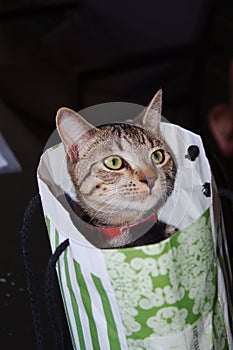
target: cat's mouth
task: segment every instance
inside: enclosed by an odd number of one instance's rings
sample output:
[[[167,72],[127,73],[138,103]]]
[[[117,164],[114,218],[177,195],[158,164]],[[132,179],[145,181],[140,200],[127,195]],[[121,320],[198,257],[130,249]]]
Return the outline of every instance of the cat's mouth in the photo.
[[[135,200],[142,201],[140,202],[153,201],[153,202],[156,201],[158,198],[159,200],[159,195],[152,192],[153,191],[147,191],[149,192],[138,194],[135,198]]]
[[[148,200],[149,197],[149,199],[154,197],[154,195],[150,192],[148,193],[142,194],[138,196],[139,199],[144,200]]]

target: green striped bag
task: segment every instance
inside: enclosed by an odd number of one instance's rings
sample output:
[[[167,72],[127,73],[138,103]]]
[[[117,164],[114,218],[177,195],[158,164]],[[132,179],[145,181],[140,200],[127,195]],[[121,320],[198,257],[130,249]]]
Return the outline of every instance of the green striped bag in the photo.
[[[173,193],[165,205],[158,214],[159,218],[164,219],[180,229],[173,236],[159,243],[146,246],[120,249],[102,249],[95,246],[84,232],[82,222],[75,220],[64,194],[74,191],[66,168],[65,153],[62,145],[50,148],[42,155],[38,170],[38,183],[52,250],[53,253],[57,246],[68,238],[70,244],[57,262],[57,272],[63,301],[74,349],[89,350],[198,350],[229,350],[233,348],[232,331],[232,302],[229,292],[232,288],[232,281],[221,209],[208,161],[200,137],[177,126],[163,123],[162,130],[178,161],[178,175]],[[194,160],[189,157],[188,150],[191,145],[199,148],[199,155]]]

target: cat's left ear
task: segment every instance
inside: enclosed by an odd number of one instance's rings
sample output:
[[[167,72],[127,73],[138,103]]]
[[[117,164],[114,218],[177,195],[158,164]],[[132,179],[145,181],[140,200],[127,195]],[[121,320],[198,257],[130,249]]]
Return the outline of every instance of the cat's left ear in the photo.
[[[162,107],[162,89],[160,89],[154,96],[153,98],[146,109],[135,119],[136,122],[140,124],[144,127],[153,131],[155,131],[159,132],[160,126]]]
[[[93,138],[93,135],[99,132],[97,128],[96,128],[77,113],[70,109],[65,107],[58,109],[56,117],[56,123],[58,132],[61,138],[66,151],[67,155],[69,155],[72,160],[77,161],[81,147],[85,144],[88,140]]]

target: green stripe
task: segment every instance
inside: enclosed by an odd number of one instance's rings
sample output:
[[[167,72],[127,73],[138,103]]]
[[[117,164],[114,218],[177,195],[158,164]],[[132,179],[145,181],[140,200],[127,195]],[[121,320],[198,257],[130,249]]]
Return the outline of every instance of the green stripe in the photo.
[[[72,342],[73,345],[75,349],[77,349],[74,338],[73,330],[71,324],[71,323],[69,315],[66,301],[65,296],[64,290],[61,277],[61,273],[60,260],[58,260],[58,273],[59,283],[61,291],[63,302],[67,319],[71,336]],[[56,248],[58,247],[59,243],[59,235],[56,229],[55,240],[55,244]]]
[[[45,220],[48,233],[50,239],[50,219],[46,216],[45,215]]]
[[[93,348],[95,350],[100,350],[100,348],[97,330],[95,322],[93,315],[91,300],[87,286],[83,276],[81,270],[80,266],[78,262],[74,260],[74,265],[76,276],[77,282],[79,286],[80,290],[80,292],[84,307],[86,311],[88,318]]]
[[[107,329],[110,346],[110,350],[121,350],[121,348],[115,321],[113,315],[113,314],[109,300],[107,294],[99,277],[96,276],[92,274],[92,278],[98,292],[101,299],[102,304],[106,320],[107,320]]]
[[[66,281],[67,285],[70,295],[71,302],[74,316],[76,324],[79,341],[81,350],[86,350],[86,348],[83,334],[81,322],[79,314],[79,308],[77,302],[72,286],[69,272],[67,254],[67,249],[64,254],[65,271],[66,275]]]

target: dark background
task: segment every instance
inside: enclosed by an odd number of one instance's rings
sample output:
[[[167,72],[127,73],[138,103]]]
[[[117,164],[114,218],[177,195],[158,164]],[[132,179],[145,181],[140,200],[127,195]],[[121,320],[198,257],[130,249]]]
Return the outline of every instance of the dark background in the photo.
[[[19,231],[22,223],[23,214],[29,200],[38,192],[36,180],[36,169],[46,141],[55,128],[54,122],[57,109],[62,106],[67,106],[77,110],[99,103],[115,101],[131,102],[146,105],[159,88],[164,88],[163,114],[168,120],[201,134],[207,150],[218,157],[228,178],[231,190],[233,185],[233,173],[232,160],[223,155],[210,131],[208,123],[208,115],[212,107],[229,100],[229,69],[233,54],[233,2],[225,0],[219,2],[203,0],[187,1],[178,0],[150,1],[138,2],[127,0],[123,2],[114,0],[44,1],[15,1],[0,1],[0,131],[22,166],[22,172],[0,175],[1,221],[0,293],[0,340],[1,348],[10,350],[16,347],[27,349],[36,349],[35,337],[26,286]],[[43,294],[45,269],[50,253],[49,245],[41,208],[37,209],[32,224],[31,247],[45,335],[45,349],[53,349],[53,336],[48,318]],[[69,336],[65,335],[65,348],[69,350]],[[63,307],[59,307],[61,317],[64,323]],[[57,291],[55,298],[59,304],[59,295]]]

